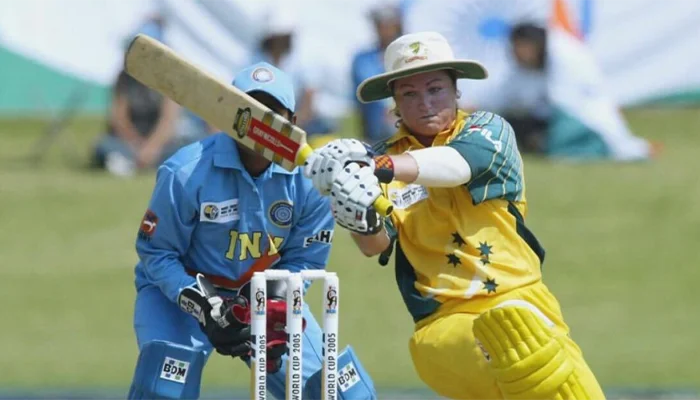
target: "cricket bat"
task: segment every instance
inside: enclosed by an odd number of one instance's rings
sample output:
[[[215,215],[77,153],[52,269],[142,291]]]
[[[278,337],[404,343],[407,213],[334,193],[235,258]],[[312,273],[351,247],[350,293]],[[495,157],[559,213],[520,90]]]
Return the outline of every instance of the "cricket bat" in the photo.
[[[297,166],[302,165],[313,150],[307,143],[305,132],[242,91],[204,71],[186,60],[171,49],[158,41],[140,33],[132,41],[125,55],[125,71],[141,83],[167,97],[196,114],[212,126],[222,130],[242,145],[255,151],[267,159],[290,171]],[[374,207],[383,217],[391,214],[394,205],[383,196],[374,201]]]

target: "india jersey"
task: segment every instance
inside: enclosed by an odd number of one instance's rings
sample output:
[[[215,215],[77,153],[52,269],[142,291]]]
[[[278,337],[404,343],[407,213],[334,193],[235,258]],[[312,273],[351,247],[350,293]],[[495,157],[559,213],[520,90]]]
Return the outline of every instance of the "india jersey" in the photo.
[[[466,185],[450,188],[432,188],[395,181],[383,187],[384,193],[396,206],[386,229],[396,237],[396,277],[402,297],[416,322],[440,310],[470,310],[470,305],[534,282],[541,278],[540,268],[544,258],[544,251],[534,236],[525,226],[524,220],[527,210],[522,162],[512,128],[504,119],[492,113],[480,112],[469,115],[460,111],[455,124],[434,139],[433,146],[448,146],[457,150],[468,162],[472,171],[472,178]],[[375,147],[378,152],[393,155],[424,147],[402,127],[395,136]]]
[[[156,285],[174,302],[183,287],[194,283],[193,275],[200,271],[218,286],[236,288],[248,281],[254,272],[272,267],[294,271],[325,268],[329,256],[334,224],[328,199],[320,194],[298,168],[290,172],[272,163],[259,177],[252,178],[241,164],[237,146],[233,139],[222,133],[184,147],[159,168],[153,194],[138,233],[136,248],[140,260],[136,267],[136,286]]]

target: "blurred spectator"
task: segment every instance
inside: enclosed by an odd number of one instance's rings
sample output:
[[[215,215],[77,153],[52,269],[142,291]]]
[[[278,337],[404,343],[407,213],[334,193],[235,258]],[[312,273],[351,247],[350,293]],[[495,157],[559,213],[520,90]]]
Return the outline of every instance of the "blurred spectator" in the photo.
[[[354,58],[352,64],[353,98],[355,90],[361,82],[370,77],[375,76],[384,72],[383,57],[384,51],[391,42],[402,34],[401,14],[398,8],[385,5],[371,9],[370,16],[377,34],[377,42],[373,48],[358,53]],[[366,142],[373,143],[388,138],[395,132],[396,117],[390,112],[393,107],[391,98],[384,101],[364,104],[356,100],[356,104],[359,111],[362,123],[363,137]]]
[[[179,146],[175,139],[175,129],[180,112],[179,105],[143,85],[122,70],[119,74],[113,90],[112,101],[108,115],[107,132],[96,144],[93,155],[93,163],[96,167],[103,168],[117,175],[131,175],[137,170],[157,166],[174,152]],[[147,21],[139,31],[159,40],[162,38],[162,20],[156,17]]]
[[[505,106],[500,112],[513,126],[521,153],[543,154],[551,158],[575,160],[593,160],[612,159],[620,161],[632,161],[648,159],[659,151],[658,146],[634,135],[627,125],[617,105],[610,95],[603,76],[593,56],[575,35],[559,28],[553,30],[530,23],[521,23],[513,27],[510,34],[512,54],[516,67],[501,91]]]
[[[529,23],[525,23],[514,26],[510,34],[510,40],[513,57],[517,65],[515,71],[508,81],[504,90],[506,109],[499,111],[510,122],[514,129],[519,147],[522,153],[544,154],[547,149],[547,138],[551,111],[547,92],[548,88],[547,75],[547,36],[545,28]]]
[[[306,131],[309,144],[313,147],[319,147],[336,137],[330,134],[336,129],[336,123],[331,119],[323,117],[316,112],[314,106],[316,85],[315,80],[314,68],[303,63],[298,52],[294,51],[294,39],[297,26],[297,20],[291,9],[274,9],[266,20],[266,24],[260,40],[258,53],[254,55],[252,62],[265,61],[281,69],[292,77],[296,89],[297,113],[297,125]]]

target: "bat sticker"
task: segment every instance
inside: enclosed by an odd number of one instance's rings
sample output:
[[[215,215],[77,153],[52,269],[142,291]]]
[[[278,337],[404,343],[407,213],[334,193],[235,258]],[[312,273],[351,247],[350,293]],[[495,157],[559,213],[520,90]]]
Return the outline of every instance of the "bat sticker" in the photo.
[[[251,117],[252,113],[250,108],[247,107],[243,109],[239,108],[236,114],[234,121],[233,128],[241,139],[246,136],[250,128]]]

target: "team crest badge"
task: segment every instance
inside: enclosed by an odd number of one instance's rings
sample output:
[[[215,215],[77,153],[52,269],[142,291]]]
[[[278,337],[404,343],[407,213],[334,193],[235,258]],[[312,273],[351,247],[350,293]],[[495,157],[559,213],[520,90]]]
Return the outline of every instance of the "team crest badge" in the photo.
[[[421,42],[417,41],[412,43],[408,46],[412,55],[404,59],[405,64],[411,63],[415,61],[422,60],[427,60],[427,49]]]
[[[283,200],[284,201],[278,201],[272,204],[269,209],[268,214],[271,222],[280,227],[289,227],[292,221],[293,211],[293,207],[291,203]]]
[[[252,73],[252,79],[258,82],[263,83],[267,83],[272,82],[275,78],[274,73],[269,69],[264,67],[260,67],[255,69]]]

